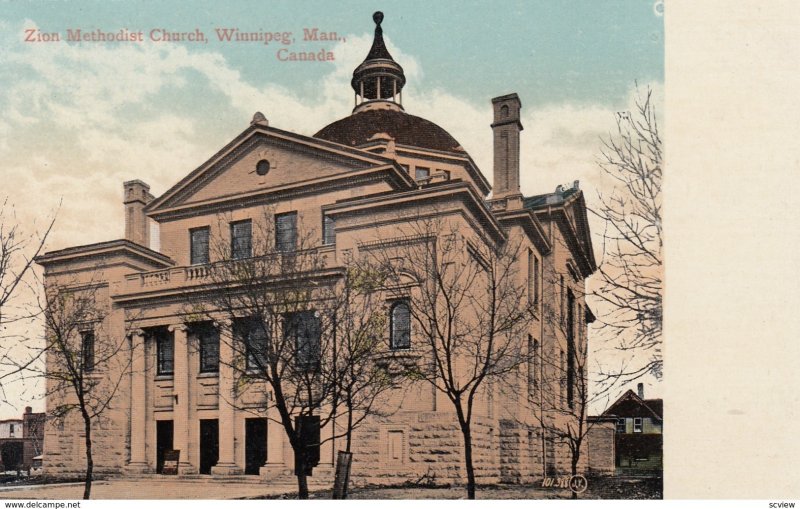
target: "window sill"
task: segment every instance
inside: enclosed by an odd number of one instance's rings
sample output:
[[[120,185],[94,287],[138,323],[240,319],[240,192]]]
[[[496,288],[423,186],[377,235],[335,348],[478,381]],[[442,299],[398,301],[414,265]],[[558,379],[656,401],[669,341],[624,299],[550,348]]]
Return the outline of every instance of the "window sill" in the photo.
[[[264,369],[253,368],[249,368],[244,371],[245,375],[252,378],[265,377],[266,370]]]
[[[197,377],[198,379],[203,378],[218,378],[219,376],[219,372],[217,371],[215,372],[202,372],[198,373]]]
[[[159,374],[155,376],[155,380],[158,381],[168,381],[166,380],[172,381],[174,378],[174,374]]]

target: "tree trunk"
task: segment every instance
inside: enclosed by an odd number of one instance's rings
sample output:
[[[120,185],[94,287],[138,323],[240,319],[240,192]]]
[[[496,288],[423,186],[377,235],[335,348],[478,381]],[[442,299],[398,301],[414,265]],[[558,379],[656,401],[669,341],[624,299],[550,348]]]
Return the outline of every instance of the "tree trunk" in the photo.
[[[580,444],[578,444],[578,447],[575,452],[573,452],[571,460],[571,473],[573,477],[578,474],[577,470],[578,464],[580,457]],[[577,492],[572,491],[571,499],[578,499]]]
[[[298,489],[298,499],[305,500],[309,499],[309,494],[306,474],[303,470],[297,473]]]
[[[347,428],[346,435],[346,444],[345,451],[349,453],[351,450],[351,446],[353,427],[353,413],[352,408],[348,408]]]
[[[294,452],[296,460],[295,462],[296,474],[298,485],[298,499],[305,500],[309,498],[309,494],[308,487],[306,469],[306,464],[305,445],[301,444],[300,446],[295,448]]]
[[[476,492],[475,479],[472,454],[471,431],[469,423],[462,423],[461,427],[464,443],[464,455],[467,474],[467,491],[468,499],[473,500],[475,499]]]
[[[85,428],[86,467],[86,472],[83,499],[90,499],[93,476],[93,463],[92,448],[91,425],[91,420],[88,414],[83,411],[83,416]]]

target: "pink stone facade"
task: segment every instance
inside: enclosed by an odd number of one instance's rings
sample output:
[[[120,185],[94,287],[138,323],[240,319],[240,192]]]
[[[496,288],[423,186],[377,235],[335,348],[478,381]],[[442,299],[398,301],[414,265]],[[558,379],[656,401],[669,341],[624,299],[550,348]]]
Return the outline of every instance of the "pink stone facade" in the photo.
[[[102,473],[155,473],[168,434],[169,448],[181,450],[180,474],[200,473],[210,430],[217,429],[217,459],[209,474],[217,476],[245,474],[255,451],[265,456],[255,474],[267,479],[292,473],[293,453],[282,428],[270,419],[262,436],[252,421],[271,395],[265,390],[234,391],[230,349],[221,340],[219,371],[203,373],[191,318],[181,297],[201,288],[207,276],[207,265],[192,263],[190,232],[207,227],[212,238],[230,236],[230,224],[251,219],[253,230],[276,214],[296,213],[298,234],[314,240],[327,261],[320,271],[334,273],[349,256],[357,256],[375,240],[402,236],[420,213],[435,216],[468,239],[501,238],[520,242],[519,273],[529,286],[538,314],[526,337],[520,337],[521,353],[536,344],[540,360],[521,370],[503,387],[484,386],[473,421],[474,461],[478,483],[527,482],[570,469],[568,449],[540,426],[542,422],[560,418],[549,410],[552,402],[566,406],[566,380],[554,359],[567,350],[567,307],[571,307],[573,343],[578,356],[586,344],[585,280],[595,269],[583,195],[577,184],[528,198],[519,191],[520,99],[514,93],[494,99],[494,118],[485,120],[494,129],[494,195],[486,177],[462,147],[447,148],[448,134],[440,127],[414,121],[402,107],[402,68],[392,60],[387,77],[395,82],[364,86],[381,63],[368,58],[355,75],[356,111],[338,126],[356,125],[375,134],[368,139],[350,142],[346,132],[325,128],[313,138],[274,127],[260,114],[237,136],[194,171],[175,175],[175,186],[155,197],[146,183],[136,180],[124,182],[125,239],[52,251],[40,257],[48,287],[99,285],[97,303],[106,311],[96,330],[97,342],[126,338],[130,363],[112,404],[95,426],[95,470]],[[356,483],[461,482],[465,479],[462,438],[450,402],[424,381],[409,382],[385,403],[396,406],[388,416],[371,418],[355,433],[352,481]],[[76,415],[47,425],[43,467],[53,476],[84,470],[82,424]],[[175,347],[172,373],[159,375],[155,330],[167,335]],[[340,439],[324,442],[314,478],[331,476]],[[336,218],[334,242],[324,243],[323,226],[326,215]],[[47,401],[48,412],[63,402],[54,394]],[[270,170],[263,175],[257,171],[260,161],[270,161]],[[331,425],[321,431],[323,439],[335,433]],[[149,238],[153,223],[157,225],[158,239]],[[230,333],[225,324],[215,324],[222,335]],[[377,111],[392,112],[382,116],[359,117]],[[256,434],[266,440],[258,446],[251,444]],[[381,119],[379,124],[362,125],[368,118]],[[592,461],[584,456],[582,470]]]

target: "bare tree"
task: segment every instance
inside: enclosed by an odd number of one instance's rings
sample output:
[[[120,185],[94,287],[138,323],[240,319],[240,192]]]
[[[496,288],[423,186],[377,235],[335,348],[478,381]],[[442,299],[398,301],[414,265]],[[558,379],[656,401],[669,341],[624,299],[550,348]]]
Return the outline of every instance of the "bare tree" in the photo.
[[[334,263],[334,250],[320,248],[317,231],[297,229],[303,222],[296,216],[277,221],[273,210],[265,207],[259,216],[245,223],[232,223],[228,216],[220,216],[216,233],[209,240],[212,263],[199,268],[206,282],[199,297],[189,296],[190,314],[197,319],[228,320],[233,330],[219,339],[231,352],[230,358],[220,355],[220,363],[225,363],[234,377],[236,390],[229,403],[245,410],[267,416],[283,428],[294,453],[299,498],[308,499],[307,477],[318,460],[311,455],[323,443],[336,437],[335,422],[343,408],[347,424],[345,428],[348,450],[353,430],[370,414],[379,396],[391,386],[391,376],[374,368],[371,356],[385,325],[373,314],[374,300],[369,294],[381,282],[375,281],[376,273],[369,274]],[[265,395],[258,409],[237,403],[237,395],[255,390]],[[335,429],[326,439],[320,439],[320,429]]]
[[[555,319],[567,340],[566,345],[559,341],[554,348],[543,350],[537,358],[539,375],[537,382],[542,390],[528,392],[533,408],[532,414],[543,432],[543,440],[552,440],[554,444],[566,447],[570,460],[570,472],[573,477],[579,473],[579,466],[585,451],[586,440],[594,424],[588,420],[589,409],[597,403],[604,401],[608,404],[608,387],[604,387],[596,393],[592,393],[588,383],[589,369],[588,343],[585,339],[585,325],[581,319],[573,323],[573,332],[568,331],[569,319],[563,320]],[[552,320],[552,314],[546,310],[553,306],[545,306],[545,316]],[[571,498],[577,498],[577,494],[574,490]]]
[[[617,117],[617,130],[604,141],[599,164],[602,171],[617,183],[611,193],[599,195],[599,205],[591,211],[603,224],[600,234],[603,248],[598,274],[599,286],[593,295],[598,304],[598,330],[619,350],[631,353],[634,360],[625,362],[607,374],[612,378],[623,377],[626,383],[648,373],[658,378],[662,377],[662,300],[663,292],[661,192],[662,180],[662,148],[652,90],[648,88],[644,96],[638,95],[635,111],[619,113]]]
[[[540,431],[541,461],[541,475],[545,478],[558,474],[555,446],[566,448],[570,462],[569,471],[573,476],[579,473],[579,466],[585,451],[586,439],[593,425],[588,419],[589,410],[599,404],[608,404],[608,391],[615,386],[611,383],[599,387],[593,392],[588,382],[589,376],[588,332],[585,302],[586,292],[584,283],[575,280],[569,275],[547,269],[542,278],[542,300],[541,311],[543,338],[535,339],[530,335],[527,350],[528,365],[522,368],[523,376],[527,381],[526,411],[520,414],[509,409],[505,415],[516,416],[516,422],[523,426],[533,426]],[[504,401],[516,404],[513,394],[520,388],[515,383],[500,387],[508,396]],[[563,240],[559,241],[559,250],[566,250],[569,246]]]
[[[35,316],[27,302],[23,302],[36,295],[30,281],[34,259],[41,253],[54,223],[55,216],[49,222],[41,233],[36,234],[22,231],[13,206],[5,198],[0,205],[0,341],[0,391],[4,391],[2,381],[23,372],[28,366],[36,362],[38,358],[28,358],[29,362],[20,363],[17,355],[11,351],[24,339],[21,334],[12,331],[21,329],[22,322]],[[28,289],[31,295],[21,295]]]
[[[346,274],[339,284],[335,301],[336,318],[335,331],[337,351],[331,360],[336,365],[342,412],[346,420],[344,425],[345,451],[351,453],[353,432],[369,416],[384,416],[394,410],[383,405],[382,397],[389,391],[396,388],[405,374],[404,370],[390,370],[375,357],[383,348],[388,322],[381,293],[386,281],[386,273],[364,260],[356,263],[352,260],[345,260]]]
[[[401,382],[408,374],[404,367],[386,364],[381,356],[385,349],[385,331],[389,328],[383,292],[387,274],[379,268],[362,259],[357,262],[348,253],[344,262],[346,272],[337,289],[335,301],[336,322],[334,327],[336,347],[331,363],[336,372],[338,398],[341,402],[340,414],[344,420],[343,431],[345,441],[344,452],[351,454],[354,431],[370,417],[387,417],[400,407],[386,399],[389,392],[399,388]],[[337,465],[337,482],[333,494],[334,498],[347,498],[349,470],[353,458],[350,454],[348,465]],[[340,472],[339,468],[347,468],[347,472]],[[337,462],[344,459],[337,455]]]
[[[121,385],[129,374],[131,358],[125,334],[116,337],[106,329],[108,286],[94,281],[75,282],[68,284],[64,283],[46,288],[38,304],[45,321],[45,336],[43,345],[32,347],[33,356],[45,354],[46,364],[36,374],[47,381],[46,395],[49,401],[57,402],[49,411],[49,417],[56,422],[63,422],[77,412],[83,425],[86,465],[83,498],[90,499],[94,470],[93,447],[93,430],[107,418],[104,414],[110,409]]]
[[[475,499],[476,482],[473,461],[473,447],[472,424],[480,396],[491,394],[492,386],[501,384],[505,377],[512,376],[527,360],[520,341],[532,324],[533,316],[525,284],[519,279],[518,260],[520,246],[511,242],[494,243],[477,236],[468,239],[457,225],[449,223],[444,219],[427,219],[421,217],[411,223],[412,234],[401,238],[384,239],[370,251],[372,258],[379,261],[389,276],[388,294],[402,306],[406,306],[418,336],[422,342],[420,358],[431,360],[416,363],[415,376],[430,383],[452,403],[462,437],[468,498]],[[401,337],[407,333],[401,316],[406,308],[396,318],[392,312],[394,333]]]

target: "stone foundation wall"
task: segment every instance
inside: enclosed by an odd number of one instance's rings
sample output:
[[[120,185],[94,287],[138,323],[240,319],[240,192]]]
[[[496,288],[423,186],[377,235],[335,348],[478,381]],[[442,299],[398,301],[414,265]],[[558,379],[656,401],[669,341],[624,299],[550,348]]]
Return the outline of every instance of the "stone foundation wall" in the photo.
[[[538,429],[520,425],[514,421],[504,420],[500,422],[500,451],[499,455],[501,482],[508,483],[529,483],[542,477],[542,452],[541,435]]]
[[[467,482],[464,460],[463,438],[455,416],[452,412],[415,411],[397,413],[385,418],[371,418],[354,433],[352,449],[354,453],[351,478],[354,485],[380,484],[461,485]],[[472,426],[473,461],[477,484],[518,483],[533,483],[542,480],[542,432],[538,427],[525,426],[515,421],[474,416]],[[47,422],[44,444],[45,467],[48,475],[63,476],[81,474],[86,470],[82,421],[78,415],[71,415],[60,428],[57,423]],[[129,456],[127,413],[118,411],[93,429],[95,470],[98,474],[123,473]],[[571,454],[567,445],[554,440],[551,454],[547,452],[556,468],[555,476],[569,474]],[[314,480],[333,481],[333,465],[320,465],[314,472]],[[581,473],[589,467],[589,456],[584,448],[580,466]],[[343,439],[338,439],[330,446],[334,458],[336,450],[344,447]],[[287,456],[286,471],[291,471],[291,457]],[[610,457],[613,466],[613,452]]]
[[[394,414],[390,422],[367,423],[354,433],[354,457],[351,478],[355,485],[376,484],[400,484],[409,482],[428,485],[461,484],[466,482],[464,459],[463,436],[453,413],[435,412]],[[475,417],[472,425],[473,463],[477,483],[492,484],[500,482],[500,428],[497,421],[481,417]],[[401,448],[398,458],[398,444]]]
[[[43,462],[46,474],[50,476],[61,476],[82,475],[86,471],[85,435],[83,422],[79,415],[71,415],[61,424],[54,422],[47,422],[45,429],[45,436],[43,446]],[[94,424],[92,431],[92,448],[95,475],[122,473],[128,457],[127,422],[121,414],[111,415]]]

